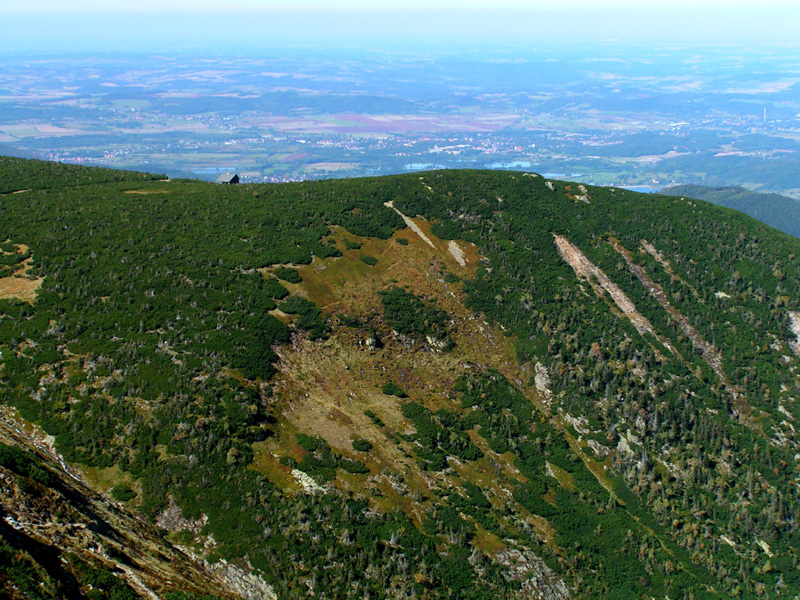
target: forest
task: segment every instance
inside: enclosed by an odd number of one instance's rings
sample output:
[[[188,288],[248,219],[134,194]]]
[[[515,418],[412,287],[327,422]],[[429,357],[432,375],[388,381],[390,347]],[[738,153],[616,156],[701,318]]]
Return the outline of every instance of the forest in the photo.
[[[230,186],[0,157],[0,399],[49,434],[65,460],[88,473],[104,473],[105,492],[154,523],[173,497],[186,519],[205,519],[201,530],[164,534],[171,543],[191,548],[210,564],[223,560],[250,568],[282,598],[459,598],[535,597],[566,598],[768,598],[800,595],[800,465],[794,424],[800,417],[800,352],[792,315],[800,310],[800,241],[730,209],[697,200],[555,181],[528,172],[444,171],[362,179]],[[290,366],[313,355],[321,361],[354,356],[324,405],[341,429],[308,417],[323,366],[302,375]],[[0,445],[0,461],[46,486],[47,475],[24,457]],[[553,236],[567,238],[595,268],[579,271],[560,253]],[[32,303],[2,291],[14,277],[40,282]],[[426,246],[387,202],[425,228],[433,241]],[[460,264],[446,251],[451,240],[475,256]],[[16,575],[0,566],[0,582]]]
[[[667,188],[661,191],[668,195],[695,198],[703,200],[740,211],[764,223],[796,237],[800,237],[800,202],[792,198],[772,193],[757,192],[736,186],[720,187],[714,187],[691,185],[682,185]]]

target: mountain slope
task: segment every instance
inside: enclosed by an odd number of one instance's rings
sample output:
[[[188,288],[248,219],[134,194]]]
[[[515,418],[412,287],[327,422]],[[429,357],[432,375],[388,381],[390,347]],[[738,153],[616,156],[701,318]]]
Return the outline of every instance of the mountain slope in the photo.
[[[213,592],[216,598],[236,598],[238,590],[226,583],[221,573],[196,562],[164,541],[156,527],[89,489],[78,473],[70,469],[65,470],[49,439],[34,428],[22,426],[13,411],[5,410],[0,425],[0,491],[0,553],[3,557],[0,573],[0,588],[5,598],[152,598],[158,596],[183,600],[201,592]]]
[[[791,198],[772,193],[755,192],[741,187],[712,187],[692,185],[685,185],[666,188],[661,192],[667,195],[701,199],[722,206],[738,210],[762,222],[796,237],[800,237],[800,202]]]
[[[57,449],[102,493],[113,493],[164,530],[168,541],[212,565],[224,559],[280,598],[325,597],[519,598],[769,597],[800,592],[796,421],[800,346],[800,242],[731,211],[696,201],[550,181],[533,174],[464,171],[283,185],[231,186],[118,178],[89,186],[74,184],[68,169],[54,167],[48,190],[25,185],[25,163],[16,162],[7,188],[30,191],[2,196],[0,300],[0,387],[4,401],[54,436]]]

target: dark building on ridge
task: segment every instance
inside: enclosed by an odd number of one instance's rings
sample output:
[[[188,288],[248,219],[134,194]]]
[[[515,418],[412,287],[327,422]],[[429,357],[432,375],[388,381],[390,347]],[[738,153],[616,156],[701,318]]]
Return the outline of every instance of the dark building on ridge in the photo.
[[[223,184],[231,184],[229,185],[238,184],[240,182],[238,174],[228,173],[223,173],[216,179],[216,183]]]

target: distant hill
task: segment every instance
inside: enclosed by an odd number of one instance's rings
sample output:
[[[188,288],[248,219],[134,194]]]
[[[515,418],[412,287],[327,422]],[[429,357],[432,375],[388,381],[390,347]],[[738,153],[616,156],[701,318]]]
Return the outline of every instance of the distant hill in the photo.
[[[698,200],[552,180],[532,173],[450,170],[382,177],[235,186],[0,157],[0,288],[0,598],[118,600],[307,599],[530,600],[791,598],[800,595],[800,241],[734,210]]]
[[[800,237],[800,202],[778,194],[756,192],[738,186],[718,187],[711,187],[695,185],[683,185],[667,188],[661,191],[662,194],[700,199],[740,211],[762,222],[796,237]]]

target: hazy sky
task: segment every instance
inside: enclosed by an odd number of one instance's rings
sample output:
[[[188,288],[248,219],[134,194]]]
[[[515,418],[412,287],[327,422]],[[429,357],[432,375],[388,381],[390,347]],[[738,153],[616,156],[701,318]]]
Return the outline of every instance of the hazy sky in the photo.
[[[639,43],[699,43],[800,45],[800,0],[601,0],[581,0],[447,0],[383,0],[376,9],[375,0],[226,0],[0,0],[0,51],[81,51],[214,49],[237,50],[279,45],[352,45],[416,47],[457,43],[589,43],[611,39]]]
[[[500,8],[525,10],[558,9],[598,9],[598,0],[476,0],[384,0],[378,7],[373,0],[338,0],[334,2],[321,0],[293,0],[290,4],[285,1],[271,0],[140,0],[133,2],[129,0],[46,0],[0,0],[0,12],[13,13],[48,12],[95,12],[194,11],[201,10],[234,11],[242,10],[246,11],[300,9],[404,9],[408,10],[429,9],[482,9],[487,10]],[[602,0],[602,7],[606,9],[652,10],[660,9],[691,10],[713,9],[727,12],[731,11],[775,9],[797,10],[798,0]]]

